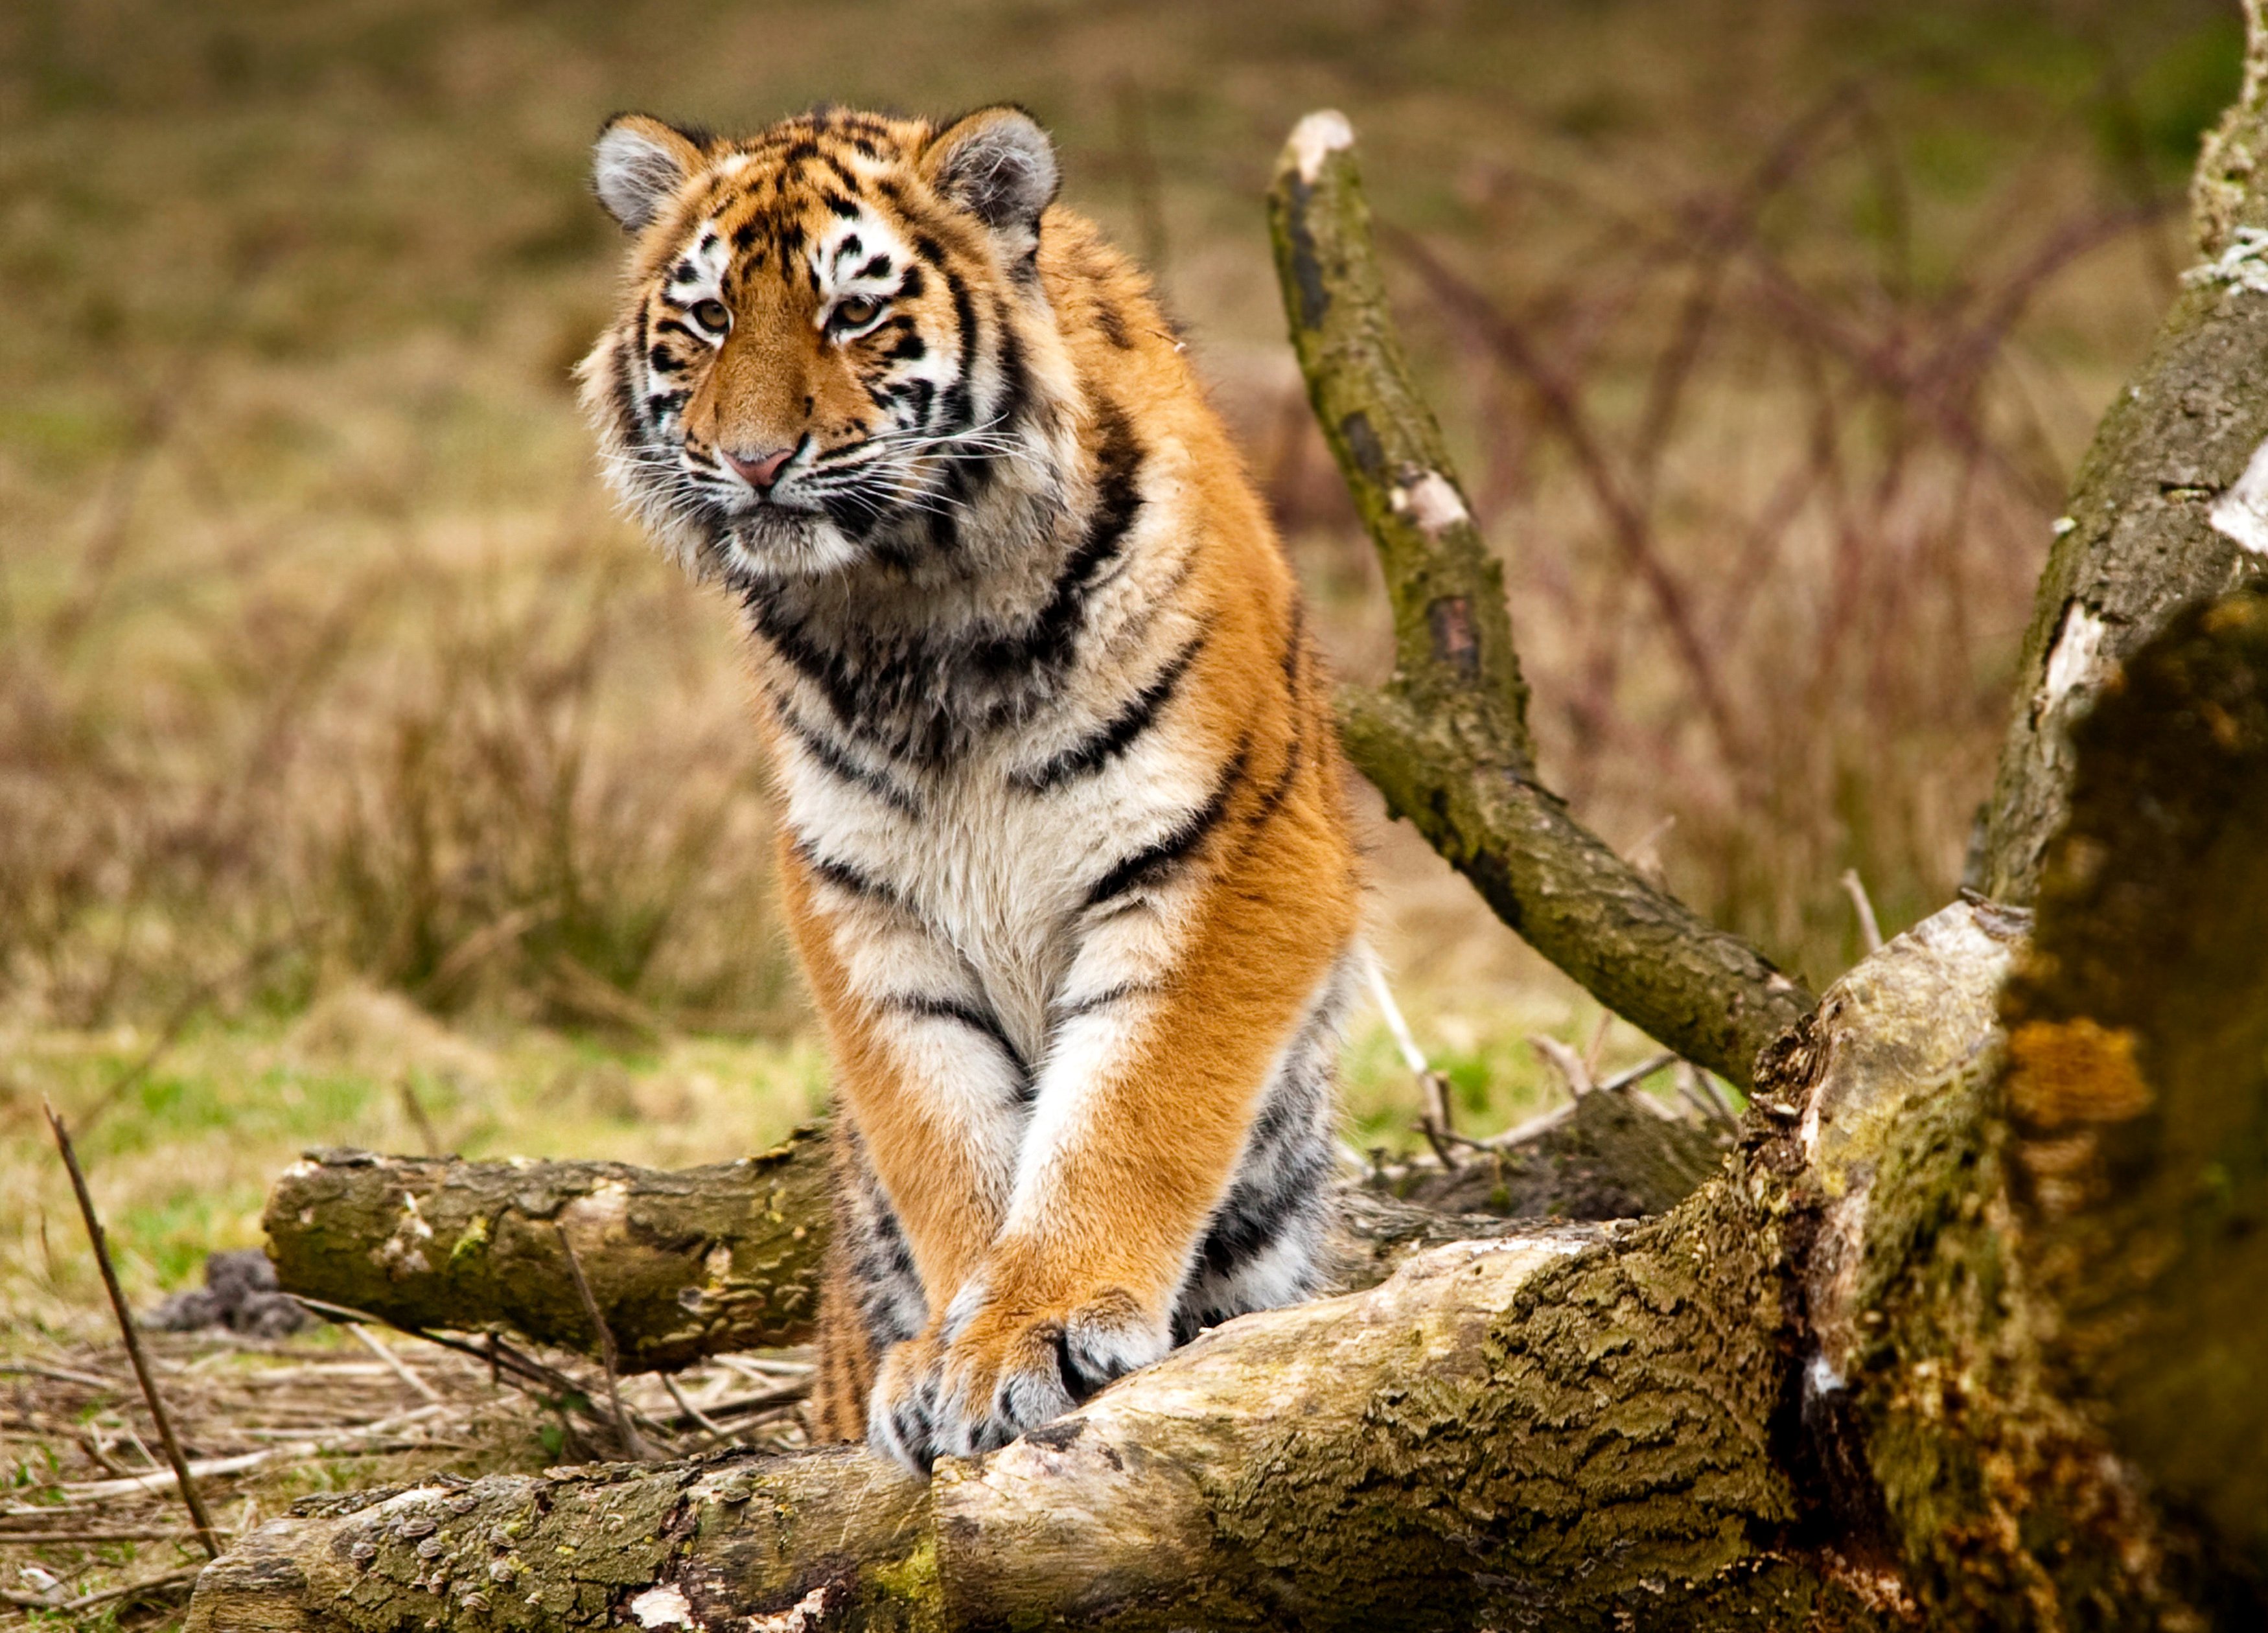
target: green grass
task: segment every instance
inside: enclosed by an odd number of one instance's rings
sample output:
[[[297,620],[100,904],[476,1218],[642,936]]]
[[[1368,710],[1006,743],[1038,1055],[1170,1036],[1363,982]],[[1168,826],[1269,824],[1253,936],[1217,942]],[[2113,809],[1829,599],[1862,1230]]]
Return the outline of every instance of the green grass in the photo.
[[[1056,129],[1071,201],[1128,245],[1159,236],[1163,285],[1259,464],[1295,406],[1258,200],[1284,133],[1318,105],[1352,116],[1378,215],[1432,239],[1494,298],[1555,313],[1625,274],[1671,206],[1735,186],[1806,108],[1864,92],[1880,136],[1831,143],[1759,223],[1765,243],[1862,310],[1901,241],[1926,292],[1979,276],[2006,224],[2132,196],[2133,154],[2162,185],[2228,85],[2235,42],[2219,0],[1808,4],[556,4],[20,0],[0,20],[0,1176],[27,1205],[0,1213],[0,1299],[48,1312],[89,1291],[36,1122],[37,1096],[89,1106],[175,1004],[277,935],[300,938],[220,1002],[89,1135],[89,1154],[141,1290],[188,1275],[204,1249],[253,1241],[265,1181],[306,1144],[416,1147],[404,1082],[446,1142],[468,1150],[703,1161],[764,1141],[819,1103],[823,1075],[769,896],[769,814],[729,610],[654,560],[597,489],[565,372],[607,315],[619,244],[582,180],[592,131],[623,106],[740,128],[824,98],[939,111],[1020,98]],[[2047,514],[2011,516],[1962,649],[1917,645],[1915,666],[1960,677],[1960,711],[1927,692],[1877,717],[1784,685],[1782,649],[1818,621],[1819,584],[1800,577],[1753,622],[1734,677],[1773,734],[1832,741],[1748,805],[1696,749],[1682,682],[1557,452],[1501,470],[1506,397],[1395,268],[1421,364],[1477,493],[1492,484],[1548,776],[1581,777],[1580,815],[1617,844],[1657,829],[1670,884],[1821,981],[1856,951],[1835,875],[1859,866],[1893,928],[1946,897],[2007,705],[2000,695]],[[1474,1128],[1502,1127],[1549,1098],[1528,1033],[1587,1043],[1596,1012],[1372,806],[1380,945]],[[2038,294],[2015,340],[2040,366],[2051,457],[2068,461],[2154,323],[2164,291],[2140,252],[2100,258]],[[1662,525],[1678,570],[1714,592],[1729,523],[1810,412],[1800,384],[1746,362],[1734,336]],[[1342,673],[1380,673],[1385,626],[1365,548],[1318,503],[1293,543]],[[310,1037],[327,998],[391,982],[450,1021],[431,1058]],[[1404,1144],[1416,1101],[1405,1071],[1367,1020],[1349,1047],[1350,1139]],[[1610,431],[1634,419],[1672,301],[1650,297],[1599,344],[1591,401]],[[644,1008],[673,1041],[625,1050],[572,1035],[599,1019],[559,974],[570,963]],[[1607,737],[1572,711],[1597,637],[1627,641]],[[461,971],[450,960],[519,915],[525,927]],[[1141,217],[1138,158],[1160,177],[1160,221]],[[1618,1030],[1610,1063],[1645,1049]]]

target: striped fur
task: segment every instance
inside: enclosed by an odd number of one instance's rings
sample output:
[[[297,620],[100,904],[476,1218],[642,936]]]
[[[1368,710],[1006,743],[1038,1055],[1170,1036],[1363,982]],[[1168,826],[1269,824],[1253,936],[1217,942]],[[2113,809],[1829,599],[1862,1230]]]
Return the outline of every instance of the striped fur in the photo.
[[[949,126],[823,111],[733,141],[628,117],[600,137],[600,197],[635,235],[622,314],[583,365],[584,398],[617,491],[689,569],[725,584],[744,608],[784,803],[782,894],[838,1070],[837,1221],[816,1414],[823,1433],[871,1438],[912,1467],[1001,1444],[1209,1324],[1312,1293],[1326,1249],[1335,1048],[1359,895],[1323,675],[1301,625],[1294,584],[1254,489],[1138,276],[1054,197],[1056,158],[1042,131],[1016,109],[986,109]]]

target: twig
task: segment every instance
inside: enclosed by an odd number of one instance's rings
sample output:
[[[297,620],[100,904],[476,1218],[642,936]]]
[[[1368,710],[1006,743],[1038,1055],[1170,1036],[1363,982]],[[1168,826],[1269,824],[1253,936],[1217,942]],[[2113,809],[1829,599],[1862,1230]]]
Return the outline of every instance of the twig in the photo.
[[[516,1386],[525,1379],[561,1394],[581,1394],[587,1393],[583,1383],[504,1344],[493,1332],[483,1335],[483,1342],[475,1344],[424,1328],[403,1326],[365,1311],[298,1292],[292,1296],[309,1308],[341,1322],[384,1326],[487,1364],[491,1371],[491,1384],[501,1383],[504,1372],[512,1373]]]
[[[357,1442],[383,1441],[383,1438],[416,1423],[426,1421],[447,1410],[445,1405],[428,1405],[365,1425],[226,1457],[202,1460],[175,1471],[159,1470],[109,1481],[67,1483],[55,1489],[74,1503],[103,1502],[114,1497],[160,1490],[167,1478],[181,1479],[189,1475],[214,1478],[246,1472],[280,1458],[301,1458],[347,1454],[376,1455],[379,1446]]]
[[[70,1178],[82,1217],[133,1367],[200,1541],[211,1558],[222,1552],[214,1526],[199,1493],[144,1351],[137,1329],[116,1276],[96,1209],[64,1122],[43,1098],[42,1107]]]
[[[652,1460],[653,1453],[636,1431],[620,1394],[617,1368],[617,1349],[610,1329],[602,1317],[570,1237],[563,1225],[554,1225],[584,1309],[597,1335],[608,1393],[615,1424],[627,1455],[637,1460]]]
[[[1583,1053],[1583,1060],[1586,1075],[1595,1080],[1614,1019],[1611,1011],[1602,1010],[1595,1025],[1593,1034]]]
[[[428,1156],[439,1157],[446,1153],[443,1143],[409,1078],[405,1074],[397,1082],[399,1096],[406,1114],[418,1133]]]
[[[1679,1095],[1699,1113],[1705,1124],[1718,1124],[1729,1129],[1737,1129],[1737,1121],[1713,1094],[1705,1095],[1698,1079],[1701,1074],[1689,1063],[1681,1062],[1674,1078]]]
[[[1596,1085],[1600,1091],[1610,1092],[1630,1089],[1651,1076],[1676,1063],[1678,1056],[1664,1051]]]
[[[72,1369],[48,1365],[19,1363],[0,1363],[0,1374],[40,1377],[55,1381],[73,1383],[114,1392],[122,1388],[117,1380]]]
[[[661,1378],[666,1389],[683,1416],[707,1433],[709,1445],[721,1445],[734,1436],[736,1432],[721,1426],[688,1400],[674,1377],[665,1373]]]
[[[438,1404],[444,1401],[442,1395],[362,1323],[348,1323],[348,1329],[350,1335],[370,1350],[391,1371],[415,1391],[430,1401]]]
[[[0,1600],[15,1607],[54,1612],[77,1612],[150,1590],[176,1586],[193,1581],[203,1570],[203,1566],[188,1566],[155,1577],[85,1594],[68,1600],[55,1601],[37,1594],[26,1594],[11,1591],[0,1592]]]
[[[104,1528],[40,1531],[11,1529],[0,1526],[0,1546],[17,1544],[79,1543],[128,1541],[188,1541],[194,1534],[178,1529],[143,1528]]]
[[[1840,878],[1840,885],[1851,900],[1857,916],[1866,952],[1870,954],[1880,950],[1883,944],[1883,939],[1871,900],[1861,879],[1855,868],[1845,870]]]
[[[1445,1168],[1454,1172],[1459,1166],[1452,1148],[1454,1138],[1446,1078],[1430,1067],[1395,998],[1375,952],[1366,944],[1361,950],[1366,975],[1373,997],[1407,1065],[1418,1082],[1424,1100],[1419,1126]]]
[[[1532,1034],[1526,1040],[1533,1050],[1559,1074],[1572,1098],[1580,1099],[1595,1086],[1584,1059],[1569,1046],[1554,1038],[1543,1034]]]

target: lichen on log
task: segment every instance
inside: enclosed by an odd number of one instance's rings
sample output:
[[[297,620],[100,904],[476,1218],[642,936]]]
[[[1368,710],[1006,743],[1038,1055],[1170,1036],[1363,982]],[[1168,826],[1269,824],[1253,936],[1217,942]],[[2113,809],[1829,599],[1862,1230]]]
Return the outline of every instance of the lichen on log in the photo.
[[[740,1161],[669,1173],[597,1162],[485,1161],[315,1151],[284,1173],[271,1190],[265,1215],[269,1252],[284,1290],[364,1311],[409,1329],[477,1328],[501,1322],[536,1340],[596,1354],[599,1345],[561,1247],[561,1232],[572,1243],[627,1372],[677,1370],[711,1354],[800,1342],[811,1334],[828,1212],[824,1132],[806,1127],[769,1151]]]
[[[825,1129],[814,1124],[755,1159],[668,1173],[615,1163],[397,1157],[351,1151],[313,1151],[277,1179],[265,1212],[269,1253],[284,1291],[363,1312],[411,1331],[510,1328],[534,1341],[597,1356],[600,1349],[559,1241],[566,1231],[626,1372],[679,1370],[711,1355],[807,1342],[812,1336],[828,1221]],[[1513,1227],[1485,1206],[1461,1214],[1454,1200],[1419,1205],[1351,1184],[1341,1191],[1333,1291],[1373,1287],[1421,1248],[1501,1234]],[[1624,1129],[1616,1108],[1602,1107],[1576,1129],[1568,1156],[1597,1164],[1603,1141],[1616,1159],[1636,1166],[1629,1183],[1668,1204],[1697,1185],[1715,1159],[1706,1139],[1684,1125],[1658,1122]],[[1611,1175],[1590,1181],[1589,1193],[1615,1196],[1628,1189]]]
[[[1284,152],[1268,200],[1279,281],[1293,343],[1315,413],[1379,554],[1395,621],[1396,663],[1383,690],[1344,689],[1339,705],[1347,755],[1440,853],[1472,882],[1498,916],[1607,1006],[1680,1055],[1745,1085],[1759,1048],[1810,1008],[1810,996],[1745,942],[1713,927],[1625,864],[1539,782],[1500,564],[1491,555],[1465,503],[1437,423],[1414,388],[1380,277],[1349,127],[1340,114],[1319,112],[1302,120]]]
[[[2257,589],[2183,612],[2125,668],[2073,735],[2080,756],[2068,824],[2047,852],[2036,938],[2006,995],[2013,1181],[2029,1272],[2062,1314],[2051,1348],[2064,1393],[2098,1408],[2117,1445],[2165,1496],[2208,1519],[2216,1537],[2268,1571],[2268,593]]]

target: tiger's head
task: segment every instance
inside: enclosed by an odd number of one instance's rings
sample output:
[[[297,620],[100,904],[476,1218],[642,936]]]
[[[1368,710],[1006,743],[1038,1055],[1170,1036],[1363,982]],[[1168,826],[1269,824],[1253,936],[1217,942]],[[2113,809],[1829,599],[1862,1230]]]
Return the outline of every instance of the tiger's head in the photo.
[[[633,239],[621,313],[578,371],[611,483],[660,542],[695,571],[745,588],[878,561],[903,568],[944,553],[971,531],[996,538],[1041,507],[1074,449],[1070,367],[1056,338],[1038,268],[1042,218],[1057,191],[1058,166],[1047,133],[1019,108],[984,108],[948,125],[828,110],[788,119],[747,139],[725,139],[633,114],[609,121],[594,149],[597,198]]]

